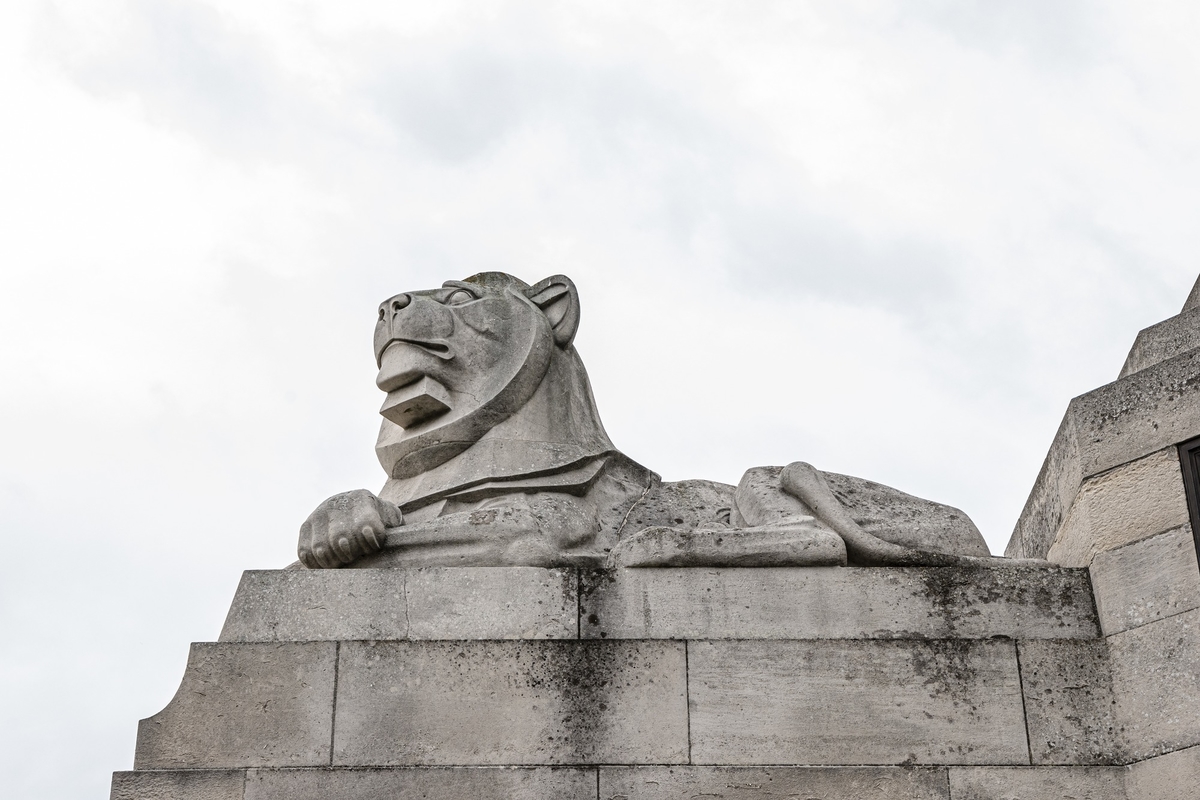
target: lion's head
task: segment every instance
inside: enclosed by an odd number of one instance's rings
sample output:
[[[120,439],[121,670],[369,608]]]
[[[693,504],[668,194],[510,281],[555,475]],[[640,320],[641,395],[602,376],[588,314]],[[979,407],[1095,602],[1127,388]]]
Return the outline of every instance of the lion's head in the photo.
[[[613,450],[597,414],[586,372],[572,344],[579,322],[579,298],[572,280],[558,274],[531,286],[506,273],[486,272],[433,289],[400,293],[380,304],[374,339],[379,388],[387,393],[376,451],[390,479],[382,495],[409,506],[472,483],[552,472]]]

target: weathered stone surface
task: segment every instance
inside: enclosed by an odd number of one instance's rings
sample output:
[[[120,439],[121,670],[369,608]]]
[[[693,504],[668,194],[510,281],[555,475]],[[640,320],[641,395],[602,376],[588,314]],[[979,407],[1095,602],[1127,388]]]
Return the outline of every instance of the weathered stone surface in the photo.
[[[1120,465],[1136,460],[1200,434],[1200,350],[1193,350],[1142,370],[1072,400],[1005,552],[1011,557],[1046,557],[1083,481]]]
[[[575,570],[527,567],[465,568],[435,568],[410,571],[406,581],[410,639],[575,639],[578,634],[577,574]]]
[[[771,528],[687,530],[668,527],[647,528],[622,538],[612,550],[607,560],[610,567],[703,567],[714,566],[773,567],[844,566],[847,560],[846,545],[840,536],[815,521]]]
[[[334,765],[422,765],[625,763],[681,763],[688,758],[686,658],[683,644],[667,642],[541,642],[408,642],[344,643],[341,652],[334,755]]]
[[[1191,747],[1139,762],[1130,766],[1126,779],[1126,788],[1130,800],[1195,800],[1200,786],[1200,747]]]
[[[858,477],[825,472],[824,476],[828,487],[863,530],[878,537],[902,546],[987,558],[991,553],[981,533],[969,516],[960,509],[916,497]]]
[[[1139,760],[1200,743],[1200,608],[1141,626],[1109,637],[1118,722],[1125,729],[1129,760]]]
[[[1051,568],[991,568],[931,567],[854,569],[826,568],[776,568],[642,569],[584,572],[581,577],[581,634],[584,638],[777,639],[961,638],[1092,638],[1099,635],[1086,571]]]
[[[1017,643],[1031,755],[1034,764],[1045,765],[1059,764],[1084,765],[1121,763],[1120,734],[1117,724],[1107,644],[1103,641],[1024,641]]]
[[[256,570],[244,572],[220,635],[221,642],[300,641],[406,638],[408,625],[403,571],[365,570]]]
[[[950,797],[954,800],[1126,800],[1123,781],[1125,769],[1118,767],[952,767],[949,771]]]
[[[1142,457],[1200,434],[1200,351],[1189,351],[1076,398],[1070,405],[1077,421],[1082,475],[1086,478]]]
[[[1010,641],[701,641],[688,643],[692,762],[696,764],[799,764],[822,765],[871,764],[1027,764],[1029,758],[1015,648]]]
[[[1200,573],[1191,526],[1188,524],[1126,546],[1098,554],[1092,563],[1091,572],[1100,624],[1105,634],[1110,635],[1196,608],[1200,607]]]
[[[525,768],[503,767],[447,768],[410,767],[385,769],[322,769],[252,770],[247,777],[245,800],[399,800],[593,800],[596,795],[596,771],[561,768]]]
[[[332,640],[574,638],[578,635],[575,570],[526,567],[463,568],[404,570],[294,570],[248,571],[244,574],[221,635],[221,641],[305,641]]]
[[[114,772],[109,800],[243,800],[244,770],[180,770],[182,771],[124,772]]]
[[[1047,555],[1048,560],[1067,566],[1087,567],[1098,553],[1128,544],[1187,523],[1188,515],[1179,460],[1176,448],[1172,446],[1085,480]]]
[[[1122,378],[1180,354],[1200,347],[1200,309],[1191,309],[1147,328],[1139,332],[1119,376]]]
[[[163,711],[139,723],[134,769],[231,768],[254,766],[311,766],[329,764],[337,644],[322,642],[306,643],[193,644],[184,678],[176,695]]]
[[[600,768],[599,800],[676,800],[684,798],[722,798],[726,800],[761,800],[765,798],[819,798],[823,800],[949,800],[947,777],[944,769],[890,767],[678,767]]]

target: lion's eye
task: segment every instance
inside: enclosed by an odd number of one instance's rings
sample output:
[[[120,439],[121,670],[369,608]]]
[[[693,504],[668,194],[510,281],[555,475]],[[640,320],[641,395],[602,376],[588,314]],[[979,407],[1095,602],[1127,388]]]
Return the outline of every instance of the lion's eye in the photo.
[[[465,290],[459,289],[451,294],[445,301],[446,305],[461,305],[472,301],[476,299],[474,295]]]

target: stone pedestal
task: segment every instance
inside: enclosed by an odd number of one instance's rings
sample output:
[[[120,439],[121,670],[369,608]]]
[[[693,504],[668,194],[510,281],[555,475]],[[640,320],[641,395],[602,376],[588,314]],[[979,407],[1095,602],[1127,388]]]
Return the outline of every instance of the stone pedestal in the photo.
[[[1118,380],[1072,401],[1008,547],[1008,555],[1050,562],[983,568],[659,568],[589,571],[517,567],[246,572],[218,642],[194,645],[179,693],[162,712],[140,723],[134,771],[114,775],[113,800],[326,800],[491,798],[621,800],[790,797],[829,800],[1190,800],[1200,795],[1200,571],[1180,464],[1178,445],[1200,435],[1200,282],[1181,315],[1141,332]]]
[[[1016,567],[994,569],[928,568],[633,569],[610,571],[524,568],[246,572],[218,643],[196,644],[175,700],[139,728],[134,770],[114,777],[113,798],[624,798],[741,797],[902,798],[1022,798],[1023,787],[1060,787],[1081,797],[1124,798],[1125,738],[1114,716],[1113,676],[1085,569]]]

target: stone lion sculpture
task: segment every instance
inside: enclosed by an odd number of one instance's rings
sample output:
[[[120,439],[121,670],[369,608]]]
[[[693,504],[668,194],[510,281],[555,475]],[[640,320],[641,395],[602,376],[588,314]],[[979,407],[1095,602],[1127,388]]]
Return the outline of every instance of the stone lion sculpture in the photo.
[[[531,286],[506,273],[487,272],[434,289],[400,293],[380,304],[374,338],[379,388],[386,393],[376,451],[388,478],[378,496],[362,489],[337,495],[320,504],[301,526],[297,565],[309,568],[527,565],[532,566],[747,566],[929,565],[983,561],[990,553],[977,528],[962,511],[858,478],[822,472],[803,462],[747,470],[737,487],[707,480],[668,481],[623,455],[610,441],[598,414],[586,371],[572,342],[580,321],[579,296],[571,279],[557,274]]]

